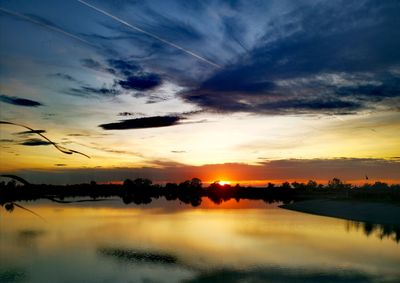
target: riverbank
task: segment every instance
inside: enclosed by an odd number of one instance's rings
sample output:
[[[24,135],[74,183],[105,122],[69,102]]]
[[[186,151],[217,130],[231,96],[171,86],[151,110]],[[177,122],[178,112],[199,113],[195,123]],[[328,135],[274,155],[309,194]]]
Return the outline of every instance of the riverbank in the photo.
[[[309,200],[296,202],[289,204],[282,205],[279,207],[286,209],[318,215],[339,218],[349,220],[379,224],[400,225],[400,204],[394,203],[373,202],[365,201],[341,200],[318,199],[316,200]]]

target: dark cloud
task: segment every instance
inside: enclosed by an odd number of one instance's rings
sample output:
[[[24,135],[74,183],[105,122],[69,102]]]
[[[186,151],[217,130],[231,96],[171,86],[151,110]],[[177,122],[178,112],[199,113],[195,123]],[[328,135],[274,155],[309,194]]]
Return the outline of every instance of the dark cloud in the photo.
[[[275,112],[279,112],[283,113],[285,111],[292,112],[293,110],[297,112],[305,111],[303,112],[332,110],[335,111],[339,110],[344,111],[349,111],[357,109],[361,106],[360,103],[335,99],[324,99],[320,98],[322,99],[306,100],[296,99],[284,101],[280,101],[263,104],[259,106],[260,110],[270,110]]]
[[[20,143],[20,145],[29,146],[39,146],[45,145],[49,145],[53,144],[47,141],[35,138],[31,138],[33,139],[29,139],[24,141]]]
[[[18,106],[31,107],[35,107],[42,106],[43,104],[37,101],[32,100],[18,97],[9,96],[2,94],[0,94],[0,101],[6,103]]]
[[[139,112],[121,112],[117,114],[119,115],[117,116],[143,116],[146,114]]]
[[[342,112],[362,110],[371,106],[368,102],[378,102],[385,103],[386,99],[400,96],[399,76],[391,74],[386,70],[400,65],[400,32],[398,28],[398,15],[400,11],[400,1],[364,1],[359,4],[349,1],[340,1],[333,3],[321,2],[314,5],[304,5],[282,16],[281,21],[271,21],[267,26],[268,32],[259,39],[257,43],[235,62],[226,65],[197,86],[180,94],[187,102],[194,103],[208,110],[233,112],[238,111],[261,113],[289,113]],[[237,36],[229,27],[233,21],[225,21],[225,33]],[[336,82],[329,81],[334,76],[340,77]],[[354,81],[355,76],[359,77],[359,81]]]
[[[64,167],[68,165],[66,164],[58,163],[60,164],[54,164],[54,166],[59,167]]]
[[[149,128],[164,127],[173,126],[179,124],[179,121],[184,118],[177,116],[156,116],[152,117],[138,118],[134,119],[124,120],[114,123],[102,124],[98,126],[106,130],[117,130],[136,129]]]
[[[161,78],[157,75],[156,74],[144,73],[145,74],[140,74],[132,76],[129,76],[126,80],[122,80],[118,81],[119,84],[122,88],[140,91],[144,91],[153,89],[159,86],[162,82]]]
[[[274,100],[257,104],[255,103],[246,103],[246,101],[237,101],[234,99],[226,99],[224,104],[218,97],[209,95],[208,97],[196,96],[191,96],[191,101],[195,101],[199,105],[207,109],[207,108],[214,111],[225,112],[252,112],[268,114],[284,114],[301,113],[326,112],[338,114],[350,113],[355,110],[359,109],[361,105],[359,102],[347,101],[333,98],[333,99],[326,98],[312,99],[304,99]]]
[[[378,101],[384,98],[396,97],[400,95],[400,77],[396,77],[388,76],[389,77],[382,80],[377,83],[367,83],[363,85],[359,85],[344,87],[337,87],[336,93],[341,96],[351,96]]]
[[[67,136],[76,137],[87,137],[91,135],[88,134],[74,133],[70,133],[72,134],[67,134]]]
[[[134,62],[130,60],[112,59],[108,59],[108,64],[113,68],[115,73],[117,73],[118,71],[119,74],[127,77],[141,70],[141,67]]]
[[[175,153],[186,153],[186,151],[182,150],[173,150],[170,152]]]
[[[117,95],[122,91],[116,88],[118,86],[125,90],[144,91],[151,90],[161,85],[162,83],[162,79],[160,75],[153,73],[143,71],[142,67],[135,62],[129,59],[125,60],[112,58],[107,58],[105,64],[92,59],[85,59],[81,60],[82,65],[94,70],[111,74],[115,76],[113,88],[94,88],[86,86],[82,86],[79,88],[73,88],[68,91],[72,94],[83,96],[87,93],[93,93],[103,95],[108,95],[110,94]]]

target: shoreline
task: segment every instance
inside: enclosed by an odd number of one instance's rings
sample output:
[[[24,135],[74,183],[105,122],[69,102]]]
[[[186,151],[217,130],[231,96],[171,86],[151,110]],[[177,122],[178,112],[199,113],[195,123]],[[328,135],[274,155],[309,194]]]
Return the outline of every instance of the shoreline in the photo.
[[[313,200],[308,200],[296,202],[279,206],[281,208],[306,213],[322,216],[330,217],[354,221],[371,223],[375,224],[392,225],[400,226],[400,205],[388,203],[365,201],[343,200],[321,199],[317,199]]]

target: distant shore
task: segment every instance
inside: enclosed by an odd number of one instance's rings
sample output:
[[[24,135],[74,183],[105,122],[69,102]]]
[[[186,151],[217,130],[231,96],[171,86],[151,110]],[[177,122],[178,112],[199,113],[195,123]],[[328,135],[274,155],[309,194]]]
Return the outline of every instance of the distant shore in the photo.
[[[282,208],[291,210],[301,212],[324,216],[339,218],[349,220],[379,224],[400,225],[400,204],[365,201],[343,200],[319,199],[312,200],[308,200],[296,202],[290,204],[286,204],[279,206]]]

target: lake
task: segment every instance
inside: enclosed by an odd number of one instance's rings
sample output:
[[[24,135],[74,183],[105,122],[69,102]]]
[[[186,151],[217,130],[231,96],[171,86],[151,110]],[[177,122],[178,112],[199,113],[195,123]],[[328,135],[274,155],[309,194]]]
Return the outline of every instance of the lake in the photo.
[[[44,220],[17,206],[11,213],[0,206],[0,282],[141,282],[145,283],[170,282],[400,282],[400,246],[395,235],[382,233],[381,229],[372,229],[366,224],[296,212],[279,208],[280,203],[266,203],[262,201],[231,200],[218,205],[203,197],[202,205],[195,207],[175,201],[156,200],[147,205],[123,204],[119,198],[99,202],[71,203],[62,204],[49,201],[21,202],[18,203],[40,215]]]

